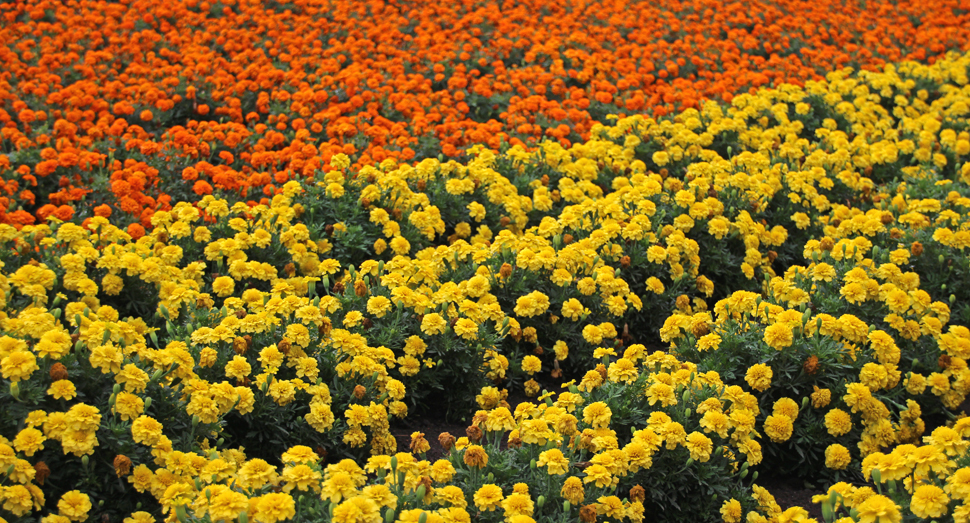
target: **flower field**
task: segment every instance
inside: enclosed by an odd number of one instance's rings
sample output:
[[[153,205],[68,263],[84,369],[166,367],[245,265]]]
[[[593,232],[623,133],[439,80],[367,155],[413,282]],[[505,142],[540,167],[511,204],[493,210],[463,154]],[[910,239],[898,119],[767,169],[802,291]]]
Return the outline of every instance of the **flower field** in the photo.
[[[474,2],[202,1],[29,1],[0,5],[0,184],[0,523],[434,522],[717,521],[741,523],[813,521],[806,507],[781,507],[759,476],[780,470],[828,491],[813,500],[826,522],[970,521],[970,256],[970,11],[957,0],[840,2]],[[433,415],[466,423],[463,434],[413,432],[407,446],[398,440],[403,423]]]

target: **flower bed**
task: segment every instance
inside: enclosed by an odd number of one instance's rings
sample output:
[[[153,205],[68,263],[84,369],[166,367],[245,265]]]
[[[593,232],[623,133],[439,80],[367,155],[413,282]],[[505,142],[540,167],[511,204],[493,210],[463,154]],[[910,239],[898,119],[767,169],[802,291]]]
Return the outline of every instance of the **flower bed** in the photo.
[[[213,521],[634,521],[651,520],[798,521],[805,509],[782,510],[756,479],[762,469],[782,470],[834,486],[822,502],[825,518],[898,521],[905,516],[964,518],[967,420],[960,408],[970,390],[970,266],[963,251],[970,246],[969,56],[953,53],[930,65],[904,61],[879,70],[833,71],[826,78],[695,104],[669,115],[611,117],[580,132],[582,139],[471,146],[461,161],[430,157],[407,163],[343,149],[288,175],[272,151],[321,159],[321,149],[303,150],[321,132],[299,126],[257,131],[255,121],[187,121],[184,128],[143,126],[108,138],[86,130],[95,180],[75,179],[86,198],[36,206],[37,223],[18,218],[0,226],[0,457],[1,517],[8,521]],[[409,449],[399,449],[391,428],[401,417],[432,411],[472,419],[465,435],[441,435],[442,459],[425,460],[432,434],[413,433]],[[29,181],[32,157],[62,153],[27,143],[6,157],[17,180]],[[48,29],[67,12],[7,6],[10,21]],[[232,164],[258,157],[282,170],[243,184]],[[143,38],[130,45],[154,45],[145,15],[128,25]],[[254,16],[245,5],[220,4],[225,18]],[[153,204],[127,210],[117,187]],[[215,141],[240,141],[210,150],[206,162],[189,151]],[[210,4],[179,4],[186,25]],[[311,6],[277,6],[286,21]],[[254,185],[270,187],[258,203],[245,191]],[[509,391],[538,399],[512,407]],[[214,44],[233,57],[236,39]],[[153,70],[135,68],[117,87]],[[53,144],[74,147],[76,131]],[[212,134],[198,143],[193,139],[187,128]],[[115,60],[92,50],[85,61]],[[152,14],[160,24],[174,7]]]

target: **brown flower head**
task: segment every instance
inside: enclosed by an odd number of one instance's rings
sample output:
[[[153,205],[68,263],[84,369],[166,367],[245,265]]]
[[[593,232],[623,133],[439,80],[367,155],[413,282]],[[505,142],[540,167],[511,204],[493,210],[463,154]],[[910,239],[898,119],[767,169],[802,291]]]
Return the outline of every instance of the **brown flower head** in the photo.
[[[113,463],[117,476],[120,478],[127,476],[131,472],[132,466],[132,461],[126,456],[122,454],[119,454],[114,458]]]
[[[444,432],[439,435],[438,440],[439,444],[441,445],[445,452],[450,452],[454,445],[456,438],[447,432]]]
[[[51,367],[49,373],[52,381],[57,381],[61,380],[68,379],[69,376],[66,368],[61,362],[55,362]]]
[[[50,475],[51,471],[44,461],[39,461],[34,466],[35,472],[36,472],[35,476],[36,482],[43,486],[46,480]]]
[[[478,426],[472,425],[466,428],[466,434],[469,440],[476,443],[480,441],[483,435],[481,430]]]
[[[803,369],[806,373],[810,375],[814,375],[818,371],[819,365],[819,359],[816,355],[812,355],[803,363]]]

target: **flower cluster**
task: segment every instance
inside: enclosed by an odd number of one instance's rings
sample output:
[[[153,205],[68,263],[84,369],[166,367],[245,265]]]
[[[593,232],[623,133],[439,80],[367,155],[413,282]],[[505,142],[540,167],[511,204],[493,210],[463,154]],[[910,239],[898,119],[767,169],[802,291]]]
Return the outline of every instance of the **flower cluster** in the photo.
[[[115,145],[89,156],[43,149],[44,169],[92,172],[93,180],[65,176],[58,202],[91,201],[91,209],[45,208],[37,224],[18,218],[0,226],[0,482],[4,519],[43,517],[46,523],[112,518],[138,523],[186,521],[509,521],[642,521],[648,513],[667,520],[784,521],[802,517],[798,510],[782,511],[767,491],[751,483],[760,465],[848,479],[896,470],[913,455],[913,514],[937,514],[941,506],[928,487],[948,471],[947,457],[963,451],[964,421],[945,426],[970,392],[970,267],[962,253],[970,244],[969,55],[953,54],[928,66],[906,61],[877,71],[835,71],[825,79],[733,96],[730,103],[690,103],[677,115],[617,117],[579,129],[584,140],[469,147],[462,161],[427,156],[409,164],[341,148],[320,161],[319,122],[288,125],[282,102],[306,118],[356,92],[342,82],[335,100],[273,88],[303,81],[226,61],[235,76],[211,77],[226,98],[195,89],[167,108],[164,90],[124,88],[125,82],[166,68],[141,62],[174,59],[171,48],[155,47],[151,23],[197,27],[216,12],[244,23],[263,9],[244,3],[188,3],[152,11],[134,1],[130,13],[107,11],[141,35],[125,60],[133,60],[110,111],[136,114],[143,123],[104,133],[84,115],[96,94],[48,92],[49,83],[29,88],[71,106],[48,139],[65,152],[82,128],[92,152],[104,139]],[[394,424],[414,410],[472,419],[464,437],[441,436],[445,457],[427,461],[430,444],[419,431],[401,453]],[[207,95],[225,121],[189,121],[177,129],[152,126],[157,115],[142,105],[150,97],[161,115]],[[70,12],[7,6],[8,22],[51,27]],[[15,140],[14,163],[30,161],[32,144],[19,141],[25,118],[40,125],[45,119],[22,107],[3,139]],[[220,52],[265,60],[233,31],[218,29]],[[91,52],[89,72],[109,67],[114,57]],[[294,24],[316,7],[301,5],[283,18]],[[291,63],[298,52],[274,46],[276,60]],[[344,62],[373,51],[356,40]],[[568,382],[557,395],[542,390],[559,377]],[[205,62],[192,62],[192,75],[210,76]],[[537,402],[508,403],[520,389]],[[874,496],[871,511],[896,514]],[[349,145],[348,122],[334,139]],[[16,54],[40,60],[26,43]],[[254,119],[242,114],[246,103],[256,103]],[[265,199],[247,200],[259,186]]]
[[[234,0],[165,2],[136,0],[121,5],[85,0],[67,6],[46,0],[30,0],[1,7],[3,60],[9,77],[0,88],[2,221],[15,224],[113,211],[147,226],[153,213],[195,196],[223,190],[240,199],[270,197],[287,181],[339,165],[338,154],[350,154],[358,167],[392,159],[407,161],[439,156],[460,157],[469,145],[533,144],[545,137],[567,146],[587,140],[593,127],[608,114],[645,112],[664,115],[766,86],[814,80],[837,66],[871,69],[902,59],[934,60],[968,41],[959,0],[927,0],[901,14],[890,0],[849,6],[828,0],[807,7],[784,0],[726,3],[716,10],[699,0],[629,5],[607,2],[501,6],[487,2],[457,3],[441,7],[388,5],[378,0],[356,3],[337,0],[264,4]]]

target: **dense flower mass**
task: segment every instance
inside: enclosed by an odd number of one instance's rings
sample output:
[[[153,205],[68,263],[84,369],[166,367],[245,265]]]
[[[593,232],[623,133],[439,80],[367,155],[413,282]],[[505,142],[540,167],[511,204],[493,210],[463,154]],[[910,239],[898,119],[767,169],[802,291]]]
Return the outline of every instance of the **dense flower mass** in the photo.
[[[805,521],[805,508],[782,508],[757,481],[759,470],[786,470],[833,486],[817,500],[827,521],[970,520],[970,421],[961,410],[970,392],[970,55],[944,52],[966,45],[970,15],[955,2],[788,5],[784,2],[543,3],[259,2],[30,2],[1,6],[0,177],[0,522],[343,522],[748,521]],[[425,433],[399,421],[413,414],[441,413],[469,423],[464,435]]]
[[[270,197],[288,180],[313,177],[314,171],[346,168],[344,153],[359,167],[387,160],[414,161],[438,156],[461,157],[472,144],[530,144],[546,137],[566,147],[589,139],[595,124],[611,113],[664,115],[784,82],[802,84],[840,66],[874,69],[900,59],[936,60],[946,51],[964,45],[970,35],[959,0],[929,0],[905,4],[884,0],[861,4],[827,0],[806,4],[784,0],[734,1],[715,5],[697,0],[654,2],[455,2],[432,6],[417,2],[306,0],[287,3],[238,0],[164,2],[144,0],[122,2],[30,0],[3,4],[0,40],[6,76],[0,89],[2,220],[13,225],[112,213],[148,228],[152,214],[185,199],[222,191],[244,201]],[[653,158],[660,167],[679,158],[677,151],[657,151]],[[460,194],[474,187],[456,180],[447,189]],[[329,195],[339,196],[343,189],[332,184]]]

